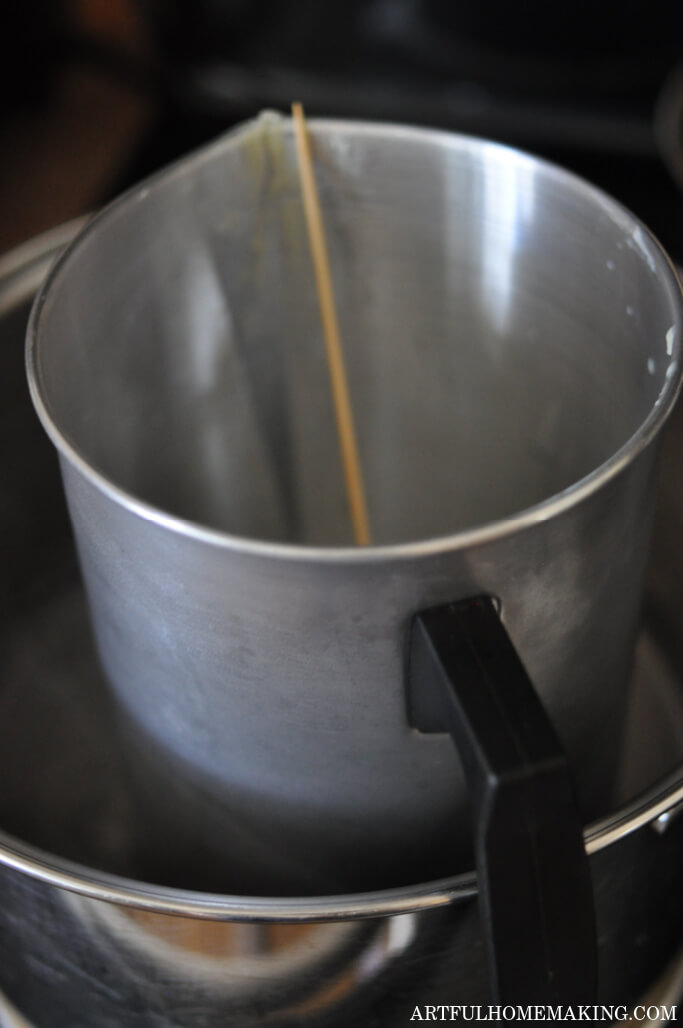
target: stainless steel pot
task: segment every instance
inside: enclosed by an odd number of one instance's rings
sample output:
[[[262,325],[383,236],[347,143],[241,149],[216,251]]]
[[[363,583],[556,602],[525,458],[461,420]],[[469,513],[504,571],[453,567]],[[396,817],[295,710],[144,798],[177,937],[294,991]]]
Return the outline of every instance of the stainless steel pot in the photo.
[[[206,869],[168,823],[163,834],[127,783],[129,751],[113,729],[109,696],[98,669],[53,457],[33,417],[22,383],[22,343],[31,297],[55,250],[73,234],[68,229],[36,242],[0,262],[1,497],[2,536],[11,542],[1,553],[0,609],[0,989],[37,1028],[216,1026],[287,1028],[363,1025],[391,1028],[408,1021],[416,1003],[486,1003],[488,996],[472,873],[379,893],[286,899],[237,895],[238,882],[225,880],[225,895],[187,890],[207,885]],[[662,502],[656,518],[645,617],[637,653],[636,675],[627,691],[628,717],[617,738],[622,757],[619,779],[620,809],[586,831],[598,916],[601,1002],[623,1004],[639,999],[681,942],[683,891],[680,887],[683,819],[675,815],[683,797],[683,671],[679,606],[683,556],[679,535],[683,506],[679,471],[683,441],[683,410],[679,405],[665,441]]]
[[[281,888],[326,890],[395,884],[445,872],[442,854],[469,853],[466,797],[457,758],[445,736],[422,736],[407,722],[404,667],[409,619],[420,609],[485,592],[501,601],[503,619],[570,756],[585,818],[610,810],[618,739],[640,602],[654,487],[655,439],[674,401],[681,377],[681,297],[671,265],[647,230],[607,196],[553,166],[479,140],[408,128],[323,121],[312,125],[376,546],[351,548],[288,119],[269,116],[238,130],[135,190],[92,221],[49,277],[37,300],[29,333],[28,362],[33,402],[58,449],[101,659],[148,762],[143,777],[159,772],[158,796],[180,810],[219,863],[229,857],[261,883],[282,875]]]

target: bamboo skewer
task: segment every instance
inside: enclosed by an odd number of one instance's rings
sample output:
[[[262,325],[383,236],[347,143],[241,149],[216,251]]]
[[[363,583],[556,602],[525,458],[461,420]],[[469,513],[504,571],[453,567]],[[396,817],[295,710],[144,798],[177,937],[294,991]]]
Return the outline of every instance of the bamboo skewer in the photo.
[[[294,102],[292,109],[300,181],[324,337],[348,500],[356,545],[368,545],[370,541],[370,529],[343,353],[330,270],[324,227],[313,165],[309,138],[302,105]]]

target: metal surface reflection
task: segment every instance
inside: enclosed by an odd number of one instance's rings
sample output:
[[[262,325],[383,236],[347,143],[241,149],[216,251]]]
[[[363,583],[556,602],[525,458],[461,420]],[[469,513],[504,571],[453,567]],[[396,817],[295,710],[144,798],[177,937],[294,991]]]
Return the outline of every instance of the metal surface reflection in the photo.
[[[481,221],[483,240],[482,283],[482,305],[487,309],[492,328],[501,335],[510,328],[510,317],[515,277],[521,254],[529,241],[527,237],[532,228],[536,196],[536,176],[533,164],[516,163],[514,167],[503,169],[498,163],[483,163],[484,190]]]

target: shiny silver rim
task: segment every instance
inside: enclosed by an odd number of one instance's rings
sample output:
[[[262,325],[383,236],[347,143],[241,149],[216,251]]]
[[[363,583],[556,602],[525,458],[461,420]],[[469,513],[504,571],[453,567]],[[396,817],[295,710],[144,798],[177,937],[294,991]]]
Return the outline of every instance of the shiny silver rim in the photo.
[[[107,902],[163,913],[219,920],[264,921],[306,921],[339,920],[414,912],[447,905],[477,895],[476,874],[471,872],[415,886],[359,894],[298,898],[245,897],[204,893],[156,886],[101,872],[52,856],[0,833],[0,863],[52,885]],[[615,814],[588,827],[584,834],[587,853],[593,854],[612,845],[633,832],[672,813],[683,801],[683,765]]]

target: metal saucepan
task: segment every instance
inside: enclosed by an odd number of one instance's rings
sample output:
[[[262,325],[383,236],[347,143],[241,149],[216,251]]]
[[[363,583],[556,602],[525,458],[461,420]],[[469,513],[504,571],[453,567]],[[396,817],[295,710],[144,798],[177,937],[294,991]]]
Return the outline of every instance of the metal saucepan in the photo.
[[[330,244],[375,546],[352,548],[289,120],[267,114],[148,181],[96,217],[53,270],[38,297],[29,331],[28,364],[34,402],[59,454],[100,656],[140,751],[141,777],[198,837],[219,866],[228,858],[253,879],[293,891],[380,887],[442,874],[471,860],[467,802],[460,764],[446,735],[418,733],[406,717],[406,658],[410,620],[421,609],[485,593],[498,599],[505,625],[569,756],[584,819],[612,810],[618,739],[640,606],[654,489],[656,437],[673,404],[681,376],[681,296],[676,276],[658,244],[635,218],[599,191],[555,166],[486,142],[427,130],[340,122],[313,122],[311,127]]]

